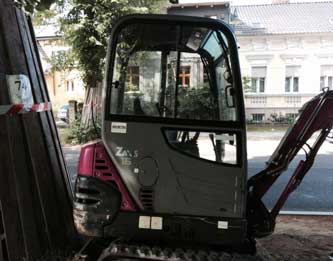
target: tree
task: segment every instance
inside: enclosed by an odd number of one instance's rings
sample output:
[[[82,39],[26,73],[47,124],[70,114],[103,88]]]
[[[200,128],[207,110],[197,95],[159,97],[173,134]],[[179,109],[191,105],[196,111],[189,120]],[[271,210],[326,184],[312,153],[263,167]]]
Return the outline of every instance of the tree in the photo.
[[[44,11],[49,9],[50,7],[56,0],[31,0],[27,1],[23,0],[14,0],[14,2],[23,7],[25,11],[31,14],[32,14],[37,11]]]
[[[104,65],[106,60],[107,44],[111,29],[115,21],[121,16],[132,13],[157,13],[169,1],[165,0],[70,0],[68,4],[69,8],[67,15],[61,21],[63,31],[67,40],[72,48],[72,51],[77,61],[78,67],[82,73],[87,92],[86,97],[86,103],[91,102],[93,97],[88,96],[100,96],[100,90],[89,90],[99,86],[102,80]],[[96,98],[94,103],[100,104],[100,100]],[[83,121],[86,121],[85,117],[83,114]]]
[[[35,26],[48,25],[50,22],[50,20],[55,18],[57,14],[55,9],[54,8],[50,8],[45,10],[40,10],[32,14],[32,21],[34,25]]]
[[[62,21],[62,28],[65,34],[67,40],[68,40],[77,59],[79,68],[83,71],[83,79],[87,87],[94,87],[101,81],[106,55],[107,43],[112,26],[117,18],[130,13],[146,13],[157,12],[159,8],[165,1],[163,0],[96,0],[92,1],[82,0],[71,0],[70,5],[71,6],[67,16]]]

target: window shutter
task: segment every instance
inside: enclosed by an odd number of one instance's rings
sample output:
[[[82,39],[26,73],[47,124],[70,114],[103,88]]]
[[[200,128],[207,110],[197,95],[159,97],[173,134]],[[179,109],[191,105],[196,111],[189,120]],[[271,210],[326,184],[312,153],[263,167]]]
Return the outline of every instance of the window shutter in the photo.
[[[286,66],[286,77],[299,77],[300,73],[300,68],[302,67],[298,66]]]
[[[322,65],[321,68],[321,76],[333,76],[333,65]]]
[[[251,77],[258,78],[265,78],[266,76],[267,67],[263,67],[263,66],[261,67],[252,67],[251,72],[252,70],[251,75]]]

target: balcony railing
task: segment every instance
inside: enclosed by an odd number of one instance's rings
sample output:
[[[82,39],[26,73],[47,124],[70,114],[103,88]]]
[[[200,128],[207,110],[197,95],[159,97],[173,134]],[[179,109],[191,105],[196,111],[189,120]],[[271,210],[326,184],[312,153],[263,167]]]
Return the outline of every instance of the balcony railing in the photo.
[[[316,95],[314,94],[271,94],[273,95],[267,94],[245,94],[245,107],[248,108],[300,108],[304,103],[308,101],[313,97]]]

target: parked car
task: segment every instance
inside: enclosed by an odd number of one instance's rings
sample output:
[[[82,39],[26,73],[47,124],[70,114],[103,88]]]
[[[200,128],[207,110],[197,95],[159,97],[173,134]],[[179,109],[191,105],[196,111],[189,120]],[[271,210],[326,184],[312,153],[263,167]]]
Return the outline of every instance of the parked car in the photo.
[[[63,121],[68,122],[69,118],[69,105],[62,105],[59,110],[57,116],[58,119]]]

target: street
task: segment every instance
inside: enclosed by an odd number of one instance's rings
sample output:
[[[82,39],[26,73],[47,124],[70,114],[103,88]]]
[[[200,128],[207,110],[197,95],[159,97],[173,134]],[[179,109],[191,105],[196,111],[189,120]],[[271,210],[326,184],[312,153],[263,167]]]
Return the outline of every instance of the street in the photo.
[[[326,141],[320,149],[313,166],[298,189],[290,196],[283,210],[286,211],[304,211],[327,212],[333,212],[333,144]],[[276,148],[284,133],[276,131],[271,132],[248,132],[248,159],[249,177],[259,172],[265,167],[265,163]],[[292,174],[298,163],[305,156],[302,151],[291,164],[286,172],[280,178],[264,198],[265,205],[271,208]],[[66,146],[63,147],[69,173],[72,184],[74,184],[75,180],[78,159],[80,151],[80,146]]]
[[[333,148],[333,144],[326,141],[320,149],[313,166],[305,177],[299,188],[291,194],[283,209],[286,211],[308,211],[333,212]],[[257,173],[263,169],[267,161],[279,142],[275,140],[262,140],[260,141],[248,140],[248,161],[249,177]],[[304,153],[300,153],[291,163],[288,169],[277,181],[272,187],[272,189],[265,195],[264,200],[265,204],[270,208],[272,207],[288,181],[300,160],[304,158]]]

